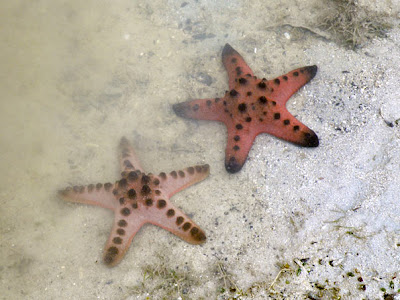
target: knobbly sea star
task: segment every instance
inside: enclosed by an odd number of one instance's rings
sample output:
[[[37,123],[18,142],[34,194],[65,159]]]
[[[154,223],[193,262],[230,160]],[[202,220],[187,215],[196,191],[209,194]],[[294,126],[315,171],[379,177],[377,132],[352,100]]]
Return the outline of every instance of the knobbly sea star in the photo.
[[[205,233],[191,219],[172,204],[169,199],[176,193],[206,178],[209,174],[209,165],[201,165],[190,167],[183,170],[173,171],[168,174],[162,172],[157,176],[150,173],[145,174],[131,146],[126,138],[122,138],[120,143],[121,155],[120,163],[122,172],[122,178],[114,184],[110,183],[84,186],[75,186],[59,191],[60,196],[67,201],[95,205],[114,210],[114,224],[104,251],[104,263],[109,266],[114,266],[121,261],[129,247],[134,236],[145,223],[150,223],[163,228],[192,244],[200,244],[206,241]]]
[[[286,109],[286,102],[294,93],[313,78],[317,71],[317,66],[307,66],[293,70],[286,74],[272,80],[258,79],[253,73],[240,54],[227,43],[222,52],[222,60],[229,77],[229,89],[223,98],[201,99],[184,102],[173,105],[173,109],[177,115],[185,118],[220,121],[226,125],[228,133],[228,140],[226,149],[225,164],[226,170],[231,173],[235,173],[241,170],[247,158],[250,149],[257,135],[261,133],[267,133],[301,146],[308,147],[317,147],[319,143],[318,137],[314,132],[299,121]]]

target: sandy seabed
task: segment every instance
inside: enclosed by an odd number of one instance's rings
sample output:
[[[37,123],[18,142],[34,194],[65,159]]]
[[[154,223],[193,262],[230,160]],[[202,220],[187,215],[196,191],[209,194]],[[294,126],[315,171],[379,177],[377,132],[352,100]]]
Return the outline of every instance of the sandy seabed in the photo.
[[[78,1],[58,2],[44,0],[0,3],[1,74],[0,126],[1,207],[0,220],[0,298],[7,299],[262,299],[395,299],[400,289],[400,130],[400,28],[397,20],[400,7],[395,1],[359,3],[356,9],[366,9],[371,15],[385,13],[385,21],[391,25],[385,37],[370,37],[351,50],[334,33],[319,26],[334,7],[333,1],[159,1]],[[172,104],[192,99],[222,96],[228,87],[226,74],[221,61],[221,51],[226,42],[239,51],[257,76],[270,79],[305,65],[319,65],[316,77],[289,100],[288,110],[319,135],[319,148],[300,148],[268,135],[258,136],[241,173],[230,175],[224,169],[226,128],[214,122],[184,120],[173,114]],[[118,180],[117,144],[123,135],[133,143],[145,169],[154,173],[205,163],[211,165],[211,174],[208,179],[175,195],[171,200],[205,230],[208,239],[204,245],[194,246],[155,226],[147,225],[137,234],[121,265],[110,269],[102,263],[102,251],[113,221],[112,212],[96,207],[65,203],[57,197],[57,190],[66,186]]]

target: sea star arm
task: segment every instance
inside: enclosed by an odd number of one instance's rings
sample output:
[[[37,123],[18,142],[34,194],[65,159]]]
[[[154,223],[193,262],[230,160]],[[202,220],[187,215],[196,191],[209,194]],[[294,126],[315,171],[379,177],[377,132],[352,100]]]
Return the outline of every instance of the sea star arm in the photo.
[[[153,224],[171,232],[185,241],[192,244],[201,244],[205,242],[206,238],[204,232],[200,229],[198,225],[193,222],[190,218],[177,208],[169,201],[166,201],[166,205],[161,208],[157,206],[159,202],[157,203],[156,208],[151,211],[148,211],[148,218],[147,222]]]
[[[187,242],[194,244],[200,244],[206,241],[206,237],[203,231],[188,217],[170,203],[170,201],[159,199],[150,207],[144,207],[139,211],[134,209],[128,219],[124,214],[126,207],[121,206],[121,210],[116,210],[113,228],[105,246],[103,257],[105,264],[112,267],[118,264],[123,258],[136,234],[145,223],[150,223],[167,230]]]
[[[99,183],[95,185],[93,184],[86,186],[79,186],[69,187],[63,190],[59,190],[59,195],[65,200],[70,202],[81,203],[100,206],[109,209],[114,209],[116,204],[115,197],[112,192],[116,186],[110,183],[102,184]]]
[[[120,159],[120,163],[121,171],[124,172],[128,172],[138,170],[142,172],[144,172],[144,171],[137,157],[133,148],[129,142],[125,137],[122,137],[120,143],[120,148],[121,152]]]
[[[116,211],[112,230],[107,241],[104,249],[103,256],[104,263],[110,267],[117,265],[123,258],[129,247],[133,239],[136,234],[145,223],[143,217],[140,213],[133,212],[133,218],[126,219],[121,213]]]
[[[223,49],[222,54],[222,61],[227,71],[229,79],[229,90],[233,89],[237,83],[238,79],[247,75],[248,76],[253,76],[253,72],[244,60],[241,55],[228,44],[226,44]]]
[[[204,179],[209,175],[210,169],[208,164],[204,165],[200,165],[187,168],[183,170],[175,171],[170,172],[168,175],[163,172],[158,175],[158,179],[160,180],[160,190],[169,198],[180,191]]]
[[[249,128],[238,129],[231,125],[228,128],[228,140],[225,153],[225,164],[226,170],[230,173],[235,173],[241,170],[247,158],[249,152],[252,146],[254,140],[257,134]]]
[[[176,114],[181,117],[193,119],[226,122],[225,114],[222,114],[221,111],[223,111],[223,100],[219,98],[215,98],[213,99],[199,99],[178,103],[173,105],[173,109]]]
[[[300,146],[307,147],[317,147],[319,144],[319,140],[315,132],[299,121],[292,115],[288,112],[286,108],[282,107],[280,110],[280,113],[276,113],[270,118],[269,122],[260,122],[254,129],[256,135],[263,133],[267,133]]]
[[[313,65],[300,68],[293,70],[286,74],[276,78],[272,80],[267,81],[267,85],[272,92],[266,97],[282,105],[285,105],[289,98],[297,91],[303,86],[309,82],[310,80],[314,78],[317,72],[317,66]]]

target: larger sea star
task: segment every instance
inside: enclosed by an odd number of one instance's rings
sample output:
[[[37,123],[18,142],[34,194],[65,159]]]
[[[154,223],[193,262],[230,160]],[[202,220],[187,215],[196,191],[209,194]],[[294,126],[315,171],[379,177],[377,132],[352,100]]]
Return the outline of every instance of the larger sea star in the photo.
[[[128,249],[133,237],[145,223],[150,223],[166,229],[186,241],[193,244],[202,244],[206,239],[205,233],[191,219],[172,204],[169,200],[174,194],[189,186],[202,180],[209,175],[209,165],[204,165],[189,167],[183,170],[173,171],[168,174],[162,172],[157,176],[150,173],[145,174],[128,140],[122,137],[120,144],[122,154],[120,161],[122,172],[122,178],[114,184],[109,183],[84,186],[76,186],[64,189],[58,193],[66,200],[69,201],[101,206],[114,211],[114,224],[110,235],[105,247],[104,256],[104,261],[108,266],[113,266],[119,263]]]
[[[173,108],[176,114],[184,118],[220,121],[226,125],[228,132],[228,140],[226,149],[225,166],[228,172],[235,173],[241,170],[247,158],[250,149],[256,136],[261,133],[267,133],[301,146],[310,147],[316,147],[320,144],[317,135],[288,112],[286,108],[286,102],[295,92],[313,78],[317,71],[317,66],[308,66],[293,70],[286,74],[272,80],[258,79],[253,73],[240,54],[227,43],[222,52],[222,60],[229,77],[229,89],[223,98],[201,99],[175,104]]]

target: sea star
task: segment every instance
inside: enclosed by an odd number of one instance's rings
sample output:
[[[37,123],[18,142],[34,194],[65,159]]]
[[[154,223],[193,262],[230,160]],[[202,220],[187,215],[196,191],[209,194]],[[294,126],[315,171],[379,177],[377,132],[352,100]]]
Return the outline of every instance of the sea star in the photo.
[[[222,60],[229,77],[229,89],[223,98],[193,100],[173,105],[174,112],[181,117],[195,119],[220,121],[226,125],[228,132],[228,140],[226,149],[225,166],[228,172],[235,173],[241,170],[247,158],[250,149],[257,135],[261,133],[267,133],[301,146],[308,147],[316,147],[320,144],[317,135],[310,129],[296,119],[286,108],[286,102],[294,93],[313,78],[317,71],[317,66],[307,66],[293,70],[286,74],[272,80],[258,79],[253,73],[240,54],[227,43],[222,52]]]
[[[189,243],[198,244],[205,242],[206,238],[204,232],[191,219],[172,204],[169,200],[174,194],[206,178],[209,174],[209,165],[201,165],[190,167],[183,170],[173,171],[168,174],[162,172],[157,176],[150,173],[144,173],[139,161],[136,157],[133,149],[126,138],[122,138],[120,143],[121,153],[120,163],[122,172],[122,178],[114,184],[110,183],[84,186],[74,186],[58,191],[62,198],[68,201],[101,206],[114,211],[114,224],[104,251],[104,261],[107,266],[114,266],[119,263],[128,249],[133,237],[145,223],[150,223],[166,229]]]

